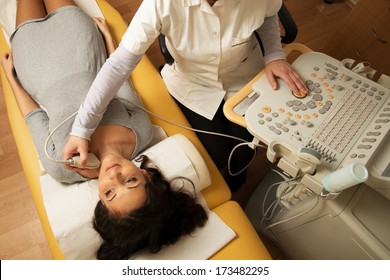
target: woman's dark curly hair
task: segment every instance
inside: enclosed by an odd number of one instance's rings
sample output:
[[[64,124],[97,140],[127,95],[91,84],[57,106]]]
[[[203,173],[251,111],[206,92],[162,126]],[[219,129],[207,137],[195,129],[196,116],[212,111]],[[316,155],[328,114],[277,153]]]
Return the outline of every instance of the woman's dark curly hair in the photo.
[[[98,250],[97,255],[97,259],[127,259],[141,249],[146,249],[152,253],[156,253],[165,245],[174,244],[181,236],[189,234],[197,228],[204,226],[208,218],[205,209],[199,204],[197,204],[195,199],[192,195],[180,190],[173,190],[170,183],[162,175],[158,169],[150,166],[148,157],[142,156],[138,159],[142,162],[140,168],[145,169],[149,175],[149,179],[145,186],[148,198],[146,204],[140,208],[130,212],[128,215],[117,217],[109,213],[106,207],[99,201],[96,207],[94,214],[93,226],[103,239],[103,243]]]

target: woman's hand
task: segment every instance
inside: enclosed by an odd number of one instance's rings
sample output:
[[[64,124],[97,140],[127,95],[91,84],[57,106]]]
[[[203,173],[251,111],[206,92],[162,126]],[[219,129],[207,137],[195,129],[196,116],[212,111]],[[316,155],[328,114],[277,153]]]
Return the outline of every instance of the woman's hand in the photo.
[[[78,154],[80,155],[80,162],[81,166],[85,166],[87,161],[88,151],[88,140],[83,138],[71,135],[69,138],[62,151],[62,156],[63,160],[67,160],[71,158],[73,155]]]
[[[16,78],[16,74],[14,68],[14,63],[13,59],[12,52],[7,52],[2,56],[1,60],[1,64],[3,68],[10,86],[11,86],[12,91],[20,111],[23,116],[24,117],[32,111],[40,107],[35,101],[26,91],[20,84]]]
[[[308,90],[304,82],[299,75],[286,60],[282,59],[272,61],[267,64],[265,68],[267,78],[272,88],[275,90],[279,87],[276,80],[277,77],[282,79],[290,88],[297,96],[304,97],[308,94]]]
[[[113,38],[112,37],[109,27],[105,19],[100,17],[92,17],[93,21],[94,20],[98,27],[100,31],[103,35],[105,42],[108,54],[109,55],[114,52],[116,48],[116,44]]]
[[[11,52],[7,52],[2,56],[1,60],[1,64],[3,68],[5,73],[8,80],[12,78],[13,80],[14,76],[14,66],[12,52],[10,51]]]
[[[100,17],[92,17],[93,21],[94,20],[98,27],[101,32],[105,38],[107,37],[111,37],[111,34],[109,28],[105,19]]]

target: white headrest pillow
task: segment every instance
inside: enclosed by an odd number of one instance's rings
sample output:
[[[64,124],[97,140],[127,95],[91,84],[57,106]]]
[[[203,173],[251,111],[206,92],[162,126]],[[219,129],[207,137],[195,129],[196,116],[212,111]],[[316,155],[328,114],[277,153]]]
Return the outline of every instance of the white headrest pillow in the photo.
[[[196,191],[198,192],[211,185],[211,178],[207,167],[202,157],[196,148],[186,137],[181,134],[176,134],[149,148],[142,153],[148,156],[153,160],[164,176],[168,179],[183,175],[185,177],[189,179],[194,183]],[[182,166],[178,165],[182,164]]]

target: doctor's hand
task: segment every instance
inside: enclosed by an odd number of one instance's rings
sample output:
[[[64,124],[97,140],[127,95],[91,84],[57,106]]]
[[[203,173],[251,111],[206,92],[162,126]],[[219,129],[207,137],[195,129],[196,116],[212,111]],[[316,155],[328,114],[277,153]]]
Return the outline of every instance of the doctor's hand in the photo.
[[[275,60],[268,63],[265,67],[266,75],[271,86],[274,90],[278,89],[278,85],[276,79],[276,78],[280,78],[289,86],[291,90],[299,96],[304,97],[308,94],[308,89],[302,79],[299,75],[287,61],[283,59],[278,59],[280,60]]]
[[[71,135],[70,136],[62,151],[62,156],[63,160],[66,160],[70,159],[73,155],[79,154],[80,156],[80,162],[83,167],[86,163],[87,162],[88,150],[88,140],[83,138]]]

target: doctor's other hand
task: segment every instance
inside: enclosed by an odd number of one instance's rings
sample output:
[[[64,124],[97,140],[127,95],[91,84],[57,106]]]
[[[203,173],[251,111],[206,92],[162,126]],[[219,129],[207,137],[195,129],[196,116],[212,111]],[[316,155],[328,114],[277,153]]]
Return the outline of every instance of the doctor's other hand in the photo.
[[[277,78],[281,78],[290,88],[294,93],[297,93],[303,97],[307,95],[308,89],[305,84],[305,83],[297,72],[293,68],[290,63],[283,59],[278,59],[280,60],[275,60],[268,63],[265,68],[267,78],[271,86],[274,90],[278,89],[278,85],[276,79]]]
[[[62,156],[63,160],[67,160],[71,158],[73,155],[78,154],[80,155],[80,162],[83,167],[87,163],[88,149],[88,140],[77,136],[70,135],[70,136],[62,151]]]

